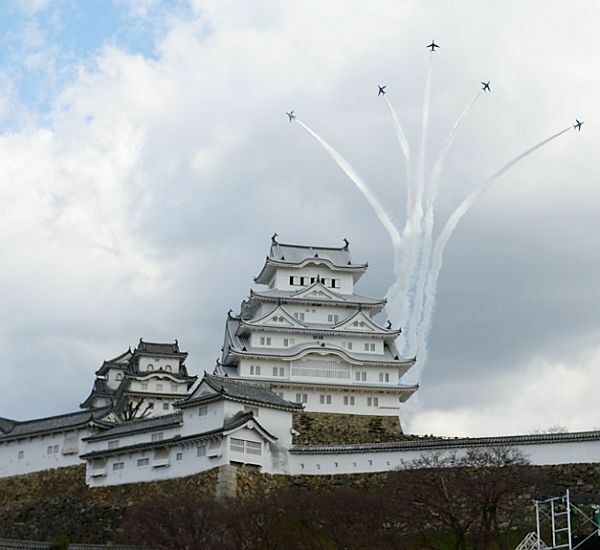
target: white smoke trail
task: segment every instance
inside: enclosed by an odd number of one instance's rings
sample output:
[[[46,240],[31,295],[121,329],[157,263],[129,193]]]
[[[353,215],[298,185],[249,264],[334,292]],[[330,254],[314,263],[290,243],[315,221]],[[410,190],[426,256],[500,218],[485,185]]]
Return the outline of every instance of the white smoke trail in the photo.
[[[472,192],[456,209],[449,218],[436,241],[431,260],[431,265],[428,275],[425,293],[425,302],[422,320],[418,330],[419,336],[419,342],[417,350],[419,366],[426,364],[428,338],[431,327],[432,316],[435,302],[438,278],[443,262],[443,256],[447,243],[461,220],[477,201],[494,183],[498,179],[521,160],[538,149],[571,129],[569,126],[530,148],[513,159],[501,168]]]
[[[381,204],[362,180],[346,160],[330,145],[300,120],[296,118],[296,122],[310,134],[329,154],[362,194],[373,209],[377,217],[391,239],[394,250],[399,249],[401,244],[401,236],[398,230],[392,222],[389,216]]]
[[[433,53],[430,54],[425,86],[422,115],[422,128],[421,139],[418,152],[417,165],[417,174],[415,204],[415,213],[418,224],[422,217],[422,202],[424,186],[425,160],[425,152],[427,132],[429,117],[430,94],[431,90],[432,74],[432,65]]]
[[[415,293],[417,279],[424,252],[423,229],[423,198],[425,187],[425,154],[428,126],[432,76],[432,66],[433,54],[430,53],[425,85],[422,112],[422,125],[421,138],[417,156],[415,180],[414,184],[415,190],[415,195],[413,207],[407,218],[407,222],[402,234],[405,244],[406,251],[403,264],[404,268],[403,276],[407,282],[402,286],[406,287],[409,315],[402,315],[405,325],[402,338],[403,345],[403,354],[409,356],[413,354],[416,347],[417,337],[416,330],[412,329],[410,324],[415,308],[415,302],[418,298]]]
[[[434,205],[447,156],[461,125],[481,95],[480,90],[462,112],[453,125],[441,149],[428,182],[425,182],[424,202],[425,206],[422,251],[415,284],[415,295],[411,315],[405,328],[406,333],[412,336],[407,339],[414,346],[417,339],[417,330],[422,320],[425,298],[425,286],[431,258],[431,251],[433,247],[433,232],[435,221]]]
[[[386,95],[383,96],[392,117],[395,132],[405,159],[407,192],[406,217],[408,219],[413,206],[414,194],[413,183],[411,179],[411,155],[410,146],[406,137],[405,133],[394,108]]]

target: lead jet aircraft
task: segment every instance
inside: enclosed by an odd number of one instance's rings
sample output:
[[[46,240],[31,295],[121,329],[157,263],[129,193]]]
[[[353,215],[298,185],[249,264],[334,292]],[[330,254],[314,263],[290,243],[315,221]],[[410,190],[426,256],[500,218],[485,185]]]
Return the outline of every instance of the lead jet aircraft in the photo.
[[[486,91],[487,91],[491,92],[490,85],[491,80],[486,83],[487,82],[481,82],[481,83],[483,86],[482,90],[485,92]]]
[[[293,122],[291,121],[297,117],[294,114],[294,110],[289,111],[291,112],[286,112],[286,114],[289,118],[289,122]]]
[[[384,85],[382,86],[378,85],[379,90],[378,91],[378,96],[383,95],[387,94],[386,93],[385,88],[388,86]]]
[[[576,118],[576,123],[573,127],[579,131],[581,130],[581,127],[584,122],[577,119]]]
[[[435,43],[433,39],[432,42],[432,43],[426,47],[431,49],[432,52],[436,51],[435,50],[435,48],[439,48],[440,46]]]

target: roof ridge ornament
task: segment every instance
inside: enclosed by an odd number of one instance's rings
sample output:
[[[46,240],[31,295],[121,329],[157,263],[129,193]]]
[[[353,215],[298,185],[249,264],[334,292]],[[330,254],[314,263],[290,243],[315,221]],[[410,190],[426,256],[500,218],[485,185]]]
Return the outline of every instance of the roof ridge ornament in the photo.
[[[278,234],[275,232],[272,236],[271,238],[272,244],[278,244],[277,240]]]
[[[344,243],[343,250],[348,250],[350,242],[349,242],[347,238],[344,238],[343,241]]]
[[[387,325],[386,327],[389,331],[392,327],[392,324],[390,320],[387,320]]]

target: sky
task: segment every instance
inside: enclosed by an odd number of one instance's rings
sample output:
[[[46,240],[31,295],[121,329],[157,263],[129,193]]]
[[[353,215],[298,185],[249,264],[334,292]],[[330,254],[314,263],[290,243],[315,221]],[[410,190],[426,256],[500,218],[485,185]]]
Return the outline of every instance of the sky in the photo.
[[[539,2],[528,0],[384,1],[168,0],[8,0],[0,4],[0,245],[4,258],[0,279],[3,315],[0,328],[0,416],[22,419],[74,411],[91,390],[95,369],[142,339],[179,342],[191,373],[211,372],[222,344],[226,311],[239,309],[264,261],[274,231],[282,242],[338,246],[348,237],[354,258],[370,266],[357,291],[382,298],[393,281],[390,242],[364,198],[313,139],[284,115],[291,109],[343,154],[401,224],[405,197],[404,165],[387,109],[376,90],[383,83],[412,143],[417,144],[428,55],[425,45],[433,39],[442,46],[433,59],[431,103],[426,159],[429,170],[455,119],[486,80],[491,80],[492,93],[480,98],[463,125],[448,158],[435,215],[441,223],[470,191],[520,152],[580,119],[586,121],[581,132],[569,132],[535,152],[500,179],[460,224],[448,246],[440,278],[428,363],[421,373],[419,391],[403,415],[410,432],[452,436],[527,433],[559,425],[574,431],[600,427],[600,285],[600,167],[599,44],[600,6],[584,0]]]

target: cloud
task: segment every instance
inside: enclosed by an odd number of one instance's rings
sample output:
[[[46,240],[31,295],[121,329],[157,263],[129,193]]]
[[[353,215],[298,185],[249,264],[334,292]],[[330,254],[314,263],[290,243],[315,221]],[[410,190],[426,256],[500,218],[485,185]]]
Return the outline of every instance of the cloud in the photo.
[[[57,41],[56,70],[69,78],[37,86],[49,108],[41,113],[21,96],[14,80],[0,86],[0,105],[14,105],[18,124],[0,138],[0,245],[7,259],[0,280],[6,296],[0,334],[1,374],[11,391],[0,390],[1,416],[25,417],[69,410],[86,396],[99,363],[135,343],[139,337],[179,341],[190,354],[191,371],[211,370],[221,345],[225,312],[240,305],[262,263],[271,234],[277,230],[283,241],[336,244],[348,236],[355,257],[371,266],[358,291],[383,297],[392,279],[388,237],[350,182],[299,127],[288,123],[284,113],[292,108],[343,153],[397,217],[403,215],[404,169],[385,105],[378,101],[376,84],[385,83],[413,144],[418,141],[427,43],[433,36],[442,46],[435,59],[427,159],[430,165],[450,126],[483,80],[491,79],[495,91],[477,103],[451,151],[439,198],[439,223],[482,180],[515,155],[579,117],[589,121],[580,135],[571,134],[536,153],[503,178],[464,220],[448,246],[431,342],[431,360],[424,372],[414,426],[438,433],[490,433],[561,423],[573,428],[593,423],[585,411],[573,406],[579,381],[567,398],[553,393],[554,405],[541,401],[545,416],[528,404],[524,387],[549,392],[549,387],[536,385],[535,368],[552,376],[567,376],[568,357],[576,356],[577,381],[595,376],[585,357],[596,352],[600,298],[597,289],[598,169],[593,160],[599,139],[592,121],[598,119],[594,14],[581,4],[546,3],[543,19],[532,5],[485,6],[466,0],[450,7],[441,3],[300,2],[287,5],[265,2],[193,2],[189,11],[161,12],[151,56],[130,46],[126,52],[108,33],[101,48],[71,60],[61,54],[66,46]],[[135,1],[122,6],[144,18],[154,5]],[[577,33],[566,32],[584,19]],[[503,425],[492,420],[502,410]],[[592,399],[584,387],[581,399]]]

